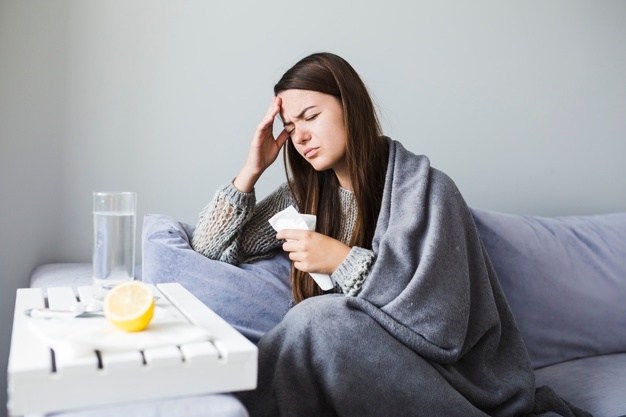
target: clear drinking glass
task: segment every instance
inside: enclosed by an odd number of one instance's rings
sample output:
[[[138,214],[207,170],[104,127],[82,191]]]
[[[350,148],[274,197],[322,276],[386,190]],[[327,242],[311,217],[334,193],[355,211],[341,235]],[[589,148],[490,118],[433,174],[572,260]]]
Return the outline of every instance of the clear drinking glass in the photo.
[[[93,274],[94,298],[103,299],[107,292],[116,284],[134,279],[137,197],[136,192],[93,192]]]

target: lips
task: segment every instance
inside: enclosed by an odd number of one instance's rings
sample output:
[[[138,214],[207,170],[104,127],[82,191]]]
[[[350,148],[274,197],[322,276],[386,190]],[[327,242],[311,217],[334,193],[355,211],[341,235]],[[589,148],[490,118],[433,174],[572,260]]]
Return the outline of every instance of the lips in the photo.
[[[313,156],[317,153],[318,147],[309,147],[311,148],[306,148],[303,153],[303,155],[305,158],[309,158]]]

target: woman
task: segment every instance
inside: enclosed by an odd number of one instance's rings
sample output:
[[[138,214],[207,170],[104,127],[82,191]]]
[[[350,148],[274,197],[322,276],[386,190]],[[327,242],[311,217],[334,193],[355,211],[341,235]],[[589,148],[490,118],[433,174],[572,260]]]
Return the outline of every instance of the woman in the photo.
[[[371,99],[360,77],[344,59],[330,53],[318,53],[304,58],[287,71],[275,87],[275,97],[264,119],[256,129],[246,162],[231,184],[222,187],[202,213],[193,238],[194,249],[211,258],[235,264],[271,257],[282,245],[292,262],[291,283],[295,305],[275,328],[259,341],[259,377],[257,390],[238,394],[253,416],[378,416],[382,415],[483,416],[537,415],[552,409],[564,415],[585,415],[545,388],[535,392],[533,371],[519,333],[467,207],[452,180],[431,166],[426,157],[412,154],[399,143],[382,136]],[[274,162],[284,145],[287,182],[256,206],[253,187],[264,171]],[[275,233],[267,219],[292,204],[299,212],[317,215],[316,231],[286,230]],[[335,286],[330,295],[322,292],[308,273],[329,273]],[[279,114],[285,129],[274,138],[272,126]]]
[[[307,273],[316,272],[331,274],[339,292],[355,296],[359,291],[374,257],[371,244],[380,206],[387,162],[387,140],[382,137],[371,99],[357,74],[347,62],[332,54],[317,54],[306,58],[285,75],[275,87],[275,97],[266,116],[257,127],[246,162],[232,183],[222,188],[201,214],[193,239],[194,249],[208,257],[232,263],[248,262],[271,256],[283,239],[288,239],[283,248],[294,262],[292,274],[292,288],[296,303],[322,292]],[[274,162],[286,142],[285,160],[291,179],[255,208],[253,188],[262,173]],[[283,231],[277,235],[268,222],[270,216],[290,205],[296,206],[299,212],[317,215],[317,232]],[[285,128],[277,138],[273,138],[273,121],[280,111]],[[335,83],[332,67],[338,76],[349,75],[345,84]],[[307,79],[303,84],[300,68],[305,68]]]

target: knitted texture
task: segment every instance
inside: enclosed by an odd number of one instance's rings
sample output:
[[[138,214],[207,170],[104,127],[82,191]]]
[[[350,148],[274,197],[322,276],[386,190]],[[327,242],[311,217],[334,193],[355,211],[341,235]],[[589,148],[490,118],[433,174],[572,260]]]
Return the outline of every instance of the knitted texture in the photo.
[[[193,234],[192,243],[194,250],[209,258],[232,264],[249,263],[272,257],[276,249],[281,248],[283,242],[276,239],[276,232],[267,221],[276,213],[295,203],[286,182],[256,205],[256,193],[242,193],[231,182],[218,189],[213,198],[202,211]],[[353,296],[360,291],[374,258],[373,251],[353,247],[348,256],[331,276],[336,284],[336,291]],[[342,214],[340,241],[348,245],[356,223],[357,209],[353,193],[348,190],[340,189],[340,197]]]
[[[331,276],[340,288],[342,293],[351,296],[355,296],[359,293],[375,257],[373,251],[354,246],[345,259]]]

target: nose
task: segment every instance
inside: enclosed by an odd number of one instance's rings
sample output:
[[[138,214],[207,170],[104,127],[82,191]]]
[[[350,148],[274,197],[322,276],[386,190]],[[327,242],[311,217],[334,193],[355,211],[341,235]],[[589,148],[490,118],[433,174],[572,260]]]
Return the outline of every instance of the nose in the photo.
[[[294,132],[290,135],[293,142],[296,144],[300,145],[307,142],[311,138],[310,134],[307,130],[302,127],[297,127]]]

